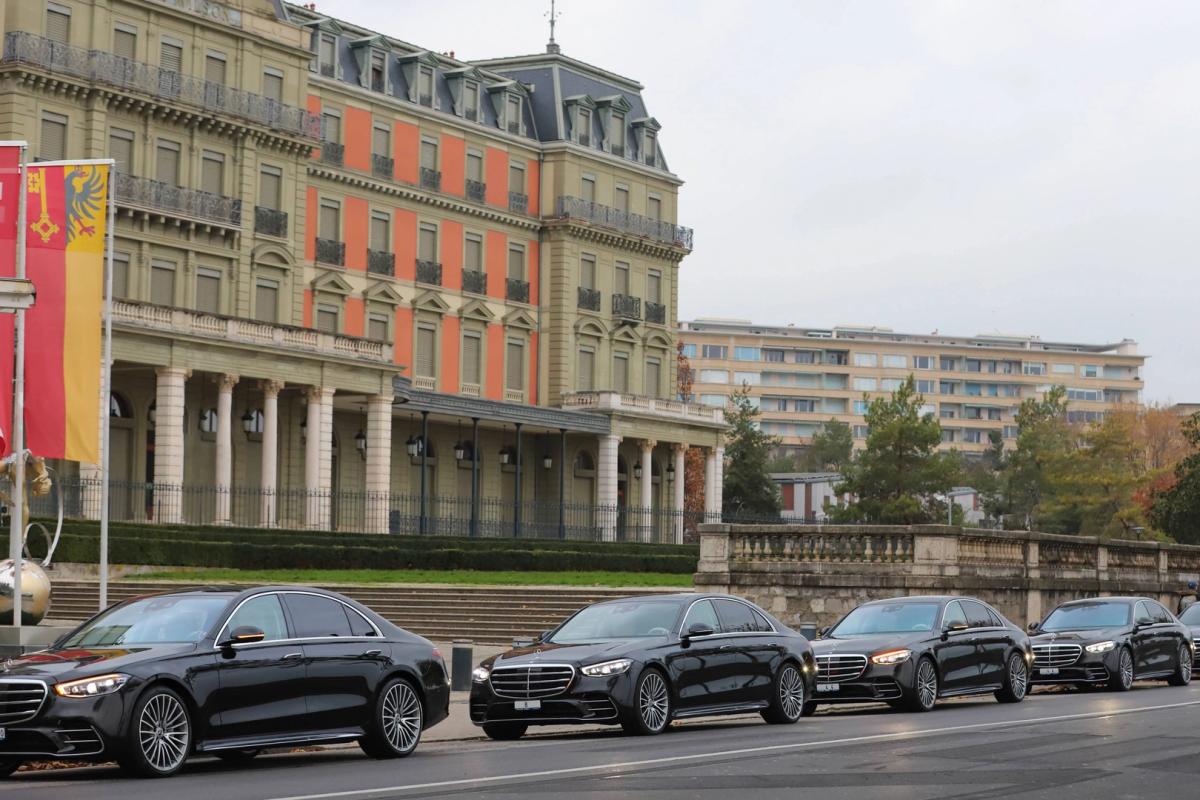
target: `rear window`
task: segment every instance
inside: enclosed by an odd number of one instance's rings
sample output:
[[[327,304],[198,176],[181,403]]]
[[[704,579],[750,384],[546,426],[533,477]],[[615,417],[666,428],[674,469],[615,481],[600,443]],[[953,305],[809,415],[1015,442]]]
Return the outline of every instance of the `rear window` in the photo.
[[[285,594],[285,600],[298,638],[331,637],[329,636],[348,637],[353,634],[342,603],[319,595],[299,594]]]
[[[715,601],[722,624],[723,631],[730,633],[753,632],[769,632],[771,628],[764,618],[746,604],[732,600],[722,600]]]

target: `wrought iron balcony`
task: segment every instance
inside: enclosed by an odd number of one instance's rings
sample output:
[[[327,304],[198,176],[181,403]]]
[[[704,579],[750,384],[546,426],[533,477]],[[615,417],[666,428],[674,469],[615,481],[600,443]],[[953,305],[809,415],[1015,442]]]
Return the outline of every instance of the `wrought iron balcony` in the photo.
[[[478,117],[477,109],[471,108],[467,108],[464,112],[465,118],[471,121],[477,121]]]
[[[116,179],[116,197],[119,205],[128,205],[215,222],[232,226],[241,226],[241,200],[196,190],[188,189],[149,179],[118,173]]]
[[[598,312],[601,310],[601,294],[599,290],[580,286],[577,291],[577,304],[578,308]]]
[[[464,291],[482,295],[487,293],[487,277],[486,273],[480,270],[471,270],[467,269],[462,272],[462,287]]]
[[[372,168],[372,174],[376,177],[387,179],[391,179],[394,174],[394,158],[388,156],[376,154],[372,154],[371,158]]]
[[[368,253],[367,266],[370,273],[394,276],[395,254],[390,252],[368,249]]]
[[[416,262],[416,280],[417,282],[440,286],[442,283],[442,265],[436,262],[418,259]]]
[[[530,296],[530,285],[528,281],[511,277],[506,279],[506,298],[512,301],[528,303]]]
[[[385,89],[385,81],[383,76],[378,74],[373,74],[371,77],[371,90],[378,92],[383,92]]]
[[[274,209],[261,206],[255,206],[255,232],[271,236],[286,237],[288,233],[288,213]]]
[[[321,63],[319,69],[319,71],[322,76],[331,78],[335,77],[335,66],[331,63]]]
[[[578,143],[584,147],[590,146],[590,135],[585,133],[581,133],[578,137]]]
[[[517,121],[511,121],[507,123],[507,132],[514,134],[519,134],[520,130],[520,123]]]
[[[625,153],[625,149],[624,145],[611,145],[611,152],[612,154],[620,157],[624,157]]]
[[[475,180],[467,179],[465,183],[466,195],[467,199],[473,202],[481,203],[485,202],[486,184]]]
[[[7,64],[26,64],[58,74],[177,104],[186,104],[206,113],[231,116],[313,142],[319,141],[321,125],[319,116],[263,96],[190,77],[149,64],[120,57],[110,52],[74,47],[26,32],[12,31],[5,34],[3,60]]]
[[[645,318],[647,322],[661,325],[666,324],[666,307],[664,304],[651,302],[646,303],[646,310]]]
[[[316,261],[322,263],[340,266],[344,265],[345,249],[345,243],[339,241],[320,238],[316,238],[315,243],[315,249]]]
[[[432,107],[432,95],[427,93],[423,94],[420,94],[418,100],[420,105],[428,106]]]
[[[434,191],[440,191],[441,187],[441,172],[427,167],[421,167],[419,172],[420,184],[422,188]]]
[[[612,308],[613,316],[621,319],[636,320],[641,320],[641,299],[627,295],[614,293],[612,296]]]
[[[556,201],[555,216],[560,219],[581,220],[591,224],[609,228],[628,234],[678,246],[689,250],[693,249],[693,229],[621,210],[572,196],[559,196]]]
[[[528,214],[528,196],[523,193],[509,191],[509,210],[514,213],[524,214]]]
[[[341,167],[344,162],[344,146],[342,143],[330,142],[323,142],[321,146],[321,161],[325,163]]]

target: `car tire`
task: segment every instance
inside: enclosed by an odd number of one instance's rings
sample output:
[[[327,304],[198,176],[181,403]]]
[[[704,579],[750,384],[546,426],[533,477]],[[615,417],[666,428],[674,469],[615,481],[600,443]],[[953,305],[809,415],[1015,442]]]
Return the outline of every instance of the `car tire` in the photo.
[[[262,751],[258,749],[240,749],[234,750],[219,751],[214,754],[217,758],[228,763],[235,764],[247,763],[261,753]]]
[[[378,694],[372,716],[367,728],[367,734],[359,742],[361,749],[369,756],[376,759],[402,758],[411,754],[418,746],[424,726],[424,709],[422,700],[412,683],[403,678],[393,678],[385,683]]]
[[[1168,683],[1173,686],[1185,686],[1189,684],[1191,680],[1193,672],[1193,656],[1192,649],[1189,643],[1185,641],[1180,643],[1177,654],[1177,660],[1174,674],[1168,679]]]
[[[24,763],[20,760],[12,759],[6,759],[4,760],[0,760],[0,778],[4,778],[9,776],[17,770]]]
[[[482,728],[486,736],[493,740],[500,741],[514,741],[520,739],[527,731],[529,725],[522,723],[483,723]]]
[[[134,703],[127,730],[123,750],[117,760],[124,770],[140,777],[155,778],[169,777],[181,769],[191,751],[192,741],[192,727],[187,705],[180,695],[166,686],[152,685]]]
[[[807,703],[808,692],[803,673],[796,663],[788,661],[784,663],[776,673],[772,685],[772,693],[769,707],[761,712],[762,717],[768,724],[795,724],[803,715],[803,711]]]
[[[1023,654],[1019,652],[1012,652],[1009,657],[1006,666],[1003,685],[995,694],[996,699],[1002,703],[1019,703],[1027,696],[1029,685],[1029,671],[1028,664]]]
[[[671,720],[672,705],[670,688],[664,674],[658,669],[652,667],[643,670],[635,684],[633,695],[634,706],[623,717],[620,723],[626,732],[634,735],[645,736],[657,735],[667,728]]]
[[[817,709],[818,705],[815,701],[806,701],[801,712],[801,717],[809,717],[814,715]]]
[[[1134,674],[1133,669],[1133,655],[1128,647],[1122,647],[1118,656],[1118,669],[1109,677],[1108,688],[1113,691],[1125,692],[1132,688]]]
[[[939,686],[939,680],[934,662],[929,657],[922,657],[918,662],[914,671],[914,682],[911,693],[907,699],[906,708],[911,711],[922,712],[931,711],[936,704]]]

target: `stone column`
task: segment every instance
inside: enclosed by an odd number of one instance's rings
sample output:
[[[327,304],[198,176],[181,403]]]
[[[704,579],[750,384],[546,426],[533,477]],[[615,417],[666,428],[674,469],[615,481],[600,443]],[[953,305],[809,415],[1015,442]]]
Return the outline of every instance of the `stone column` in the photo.
[[[215,496],[215,506],[214,523],[218,525],[228,525],[231,521],[231,504],[230,499],[232,466],[232,392],[240,377],[232,374],[223,374],[218,377],[216,449],[216,457],[214,474]]]
[[[271,528],[277,526],[278,396],[284,385],[282,381],[266,380],[259,383],[263,396],[263,420],[260,495],[260,526]]]
[[[332,434],[332,403],[335,389],[323,387],[309,387],[307,412],[305,466],[306,493],[307,497],[305,521],[308,528],[318,530],[328,530],[331,518]]]
[[[373,533],[385,533],[389,531],[388,518],[390,487],[391,434],[393,396],[389,394],[373,396],[368,400],[367,415],[367,442],[365,471],[366,507],[366,531]]]
[[[641,442],[640,462],[642,470],[639,492],[639,503],[641,510],[640,538],[645,541],[653,538],[654,526],[653,504],[652,453],[657,441],[648,439]]]
[[[673,487],[673,498],[674,540],[676,544],[683,544],[685,508],[685,500],[686,454],[688,448],[686,444],[675,444],[672,449],[673,453],[674,480]]]
[[[618,451],[621,437],[613,434],[600,436],[599,455],[597,466],[597,504],[600,508],[598,519],[602,540],[615,542],[618,511],[618,474],[617,469]]]
[[[718,517],[716,521],[721,522],[720,517],[723,507],[724,450],[723,446],[719,446],[715,449],[714,460],[715,477],[714,480],[714,497],[713,495],[714,506],[713,511]]]
[[[712,448],[708,448],[705,457],[705,485],[704,490],[706,518],[705,522],[711,521],[707,518],[720,507],[713,504],[717,494],[716,485],[716,463],[715,450]]]
[[[185,383],[191,374],[190,370],[177,367],[161,367],[156,369],[155,432],[154,465],[154,509],[156,522],[168,524],[179,524],[182,520],[182,505],[184,469],[184,415]]]

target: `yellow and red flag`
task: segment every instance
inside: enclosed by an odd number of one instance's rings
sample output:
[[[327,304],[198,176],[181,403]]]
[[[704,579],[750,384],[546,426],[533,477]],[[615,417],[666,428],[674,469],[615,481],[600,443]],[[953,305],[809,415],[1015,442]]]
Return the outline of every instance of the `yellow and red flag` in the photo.
[[[21,143],[2,143],[0,147],[0,277],[16,277],[17,236],[21,195],[20,174],[23,147]],[[8,454],[11,431],[14,336],[14,317],[0,314],[0,457]]]
[[[100,406],[104,269],[107,216],[109,165],[102,163],[29,164],[26,173],[26,273],[36,290],[36,303],[26,312],[25,421],[26,447],[38,456],[93,463],[100,460]]]

